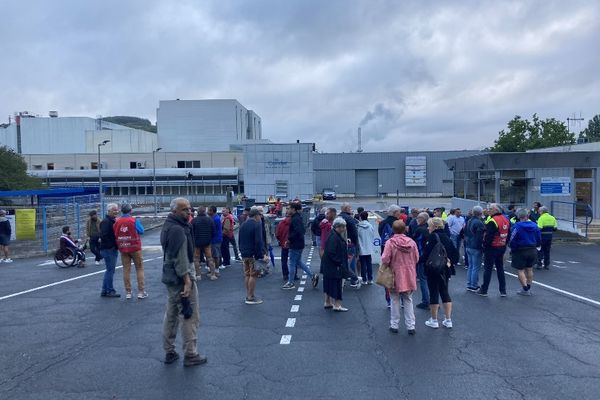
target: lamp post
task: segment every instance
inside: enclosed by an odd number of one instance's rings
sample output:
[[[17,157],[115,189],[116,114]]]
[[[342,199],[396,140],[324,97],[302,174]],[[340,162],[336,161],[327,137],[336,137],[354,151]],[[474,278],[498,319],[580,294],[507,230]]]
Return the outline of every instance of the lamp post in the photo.
[[[99,143],[98,144],[98,162],[99,184],[99,189],[100,209],[101,215],[104,215],[103,191],[102,178],[102,174],[101,153],[101,146],[105,146],[106,144],[110,142],[110,140],[104,140],[103,142]]]
[[[163,148],[161,148],[160,147],[152,151],[153,174],[153,186],[154,206],[154,216],[156,219],[157,215],[157,210],[158,206],[157,204],[156,183],[156,175],[155,158],[155,154]]]

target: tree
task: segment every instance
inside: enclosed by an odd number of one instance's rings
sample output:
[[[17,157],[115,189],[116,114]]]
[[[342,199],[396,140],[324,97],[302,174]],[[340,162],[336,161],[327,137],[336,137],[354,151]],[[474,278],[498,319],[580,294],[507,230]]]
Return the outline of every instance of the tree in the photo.
[[[157,129],[156,125],[152,125],[152,123],[147,119],[137,117],[127,116],[114,116],[112,117],[108,117],[102,118],[102,120],[120,125],[126,126],[131,128],[143,130],[155,133],[157,133]]]
[[[587,139],[588,142],[593,142],[600,141],[600,115],[596,115],[591,119],[590,119],[588,123],[588,127],[579,133],[579,138],[583,139]]]
[[[522,152],[528,150],[576,143],[575,142],[575,135],[569,132],[565,124],[553,118],[549,118],[545,120],[540,120],[537,114],[533,114],[532,122],[517,115],[507,124],[507,130],[500,131],[497,139],[489,150],[493,152]]]
[[[27,165],[22,156],[18,154],[12,149],[5,146],[0,146],[0,191],[12,190],[29,189],[40,187],[42,186],[42,182],[37,178],[32,177],[27,174]]]

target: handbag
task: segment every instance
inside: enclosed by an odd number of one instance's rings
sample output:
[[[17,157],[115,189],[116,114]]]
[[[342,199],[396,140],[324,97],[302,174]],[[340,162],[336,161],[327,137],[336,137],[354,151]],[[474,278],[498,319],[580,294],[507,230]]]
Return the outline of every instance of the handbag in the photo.
[[[390,266],[382,263],[379,267],[378,272],[376,279],[376,284],[380,285],[387,289],[394,289],[394,274]]]

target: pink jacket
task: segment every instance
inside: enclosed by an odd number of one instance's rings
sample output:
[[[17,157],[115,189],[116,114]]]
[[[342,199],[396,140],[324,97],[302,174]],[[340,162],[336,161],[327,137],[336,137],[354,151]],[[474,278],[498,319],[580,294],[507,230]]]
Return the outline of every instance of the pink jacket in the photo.
[[[321,234],[320,237],[320,247],[321,249],[325,249],[325,244],[326,246],[327,239],[332,229],[332,224],[326,218],[321,221],[319,225]]]
[[[406,292],[416,290],[416,267],[419,257],[418,249],[416,243],[410,238],[403,234],[395,234],[386,242],[382,258],[383,263],[390,265],[394,273],[395,288],[394,289],[395,292]]]

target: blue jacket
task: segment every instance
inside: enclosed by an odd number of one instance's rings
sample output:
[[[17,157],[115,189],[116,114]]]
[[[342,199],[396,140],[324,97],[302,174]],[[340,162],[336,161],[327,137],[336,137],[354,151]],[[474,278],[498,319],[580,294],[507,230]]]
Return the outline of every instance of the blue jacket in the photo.
[[[215,230],[214,235],[212,239],[211,244],[218,244],[222,243],[223,238],[222,229],[222,225],[220,216],[216,213],[213,217],[213,221],[215,226]]]
[[[480,218],[471,217],[467,223],[465,227],[464,233],[465,239],[465,244],[466,248],[481,250],[483,249],[483,239],[486,228],[483,222]]]
[[[239,249],[242,257],[248,258],[252,257],[256,259],[260,259],[264,257],[264,246],[262,230],[262,223],[256,221],[253,219],[249,218],[239,227]]]
[[[532,248],[541,246],[541,235],[540,230],[535,222],[529,221],[519,221],[513,226],[510,238],[509,245],[513,251],[525,248]]]

